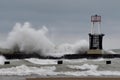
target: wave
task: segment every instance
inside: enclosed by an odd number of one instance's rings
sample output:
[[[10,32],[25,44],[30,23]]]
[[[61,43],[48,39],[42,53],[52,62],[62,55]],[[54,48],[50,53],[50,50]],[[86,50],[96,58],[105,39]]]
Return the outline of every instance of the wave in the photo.
[[[9,33],[7,38],[5,42],[0,46],[3,48],[5,48],[13,50],[18,50],[22,52],[29,53],[27,54],[35,52],[41,55],[47,56],[51,55],[49,56],[62,56],[66,54],[75,54],[77,51],[84,52],[88,50],[88,42],[85,40],[80,40],[76,42],[73,44],[65,43],[58,45],[54,44],[51,40],[50,42],[50,39],[45,35],[48,34],[48,30],[47,27],[44,26],[40,29],[34,29],[32,25],[28,22],[25,22],[23,25],[19,23],[16,23],[16,24],[13,28],[11,32]]]

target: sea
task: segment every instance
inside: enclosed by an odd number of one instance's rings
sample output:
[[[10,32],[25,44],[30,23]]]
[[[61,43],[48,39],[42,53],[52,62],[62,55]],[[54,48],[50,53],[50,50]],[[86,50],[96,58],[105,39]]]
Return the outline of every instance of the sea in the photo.
[[[36,78],[40,77],[41,78],[46,77],[50,78],[48,77],[120,77],[120,58],[105,59],[101,58],[97,59],[85,59],[87,58],[81,59],[45,59],[29,58],[30,59],[26,58],[28,59],[19,59],[5,60],[2,62],[11,62],[7,64],[1,64],[0,67],[0,80],[26,80],[26,78]],[[58,64],[59,61],[63,62],[60,64]]]

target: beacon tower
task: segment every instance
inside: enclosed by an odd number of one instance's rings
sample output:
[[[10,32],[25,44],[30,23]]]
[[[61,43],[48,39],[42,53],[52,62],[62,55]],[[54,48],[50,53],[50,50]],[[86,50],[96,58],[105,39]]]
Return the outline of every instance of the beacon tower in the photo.
[[[91,15],[91,32],[89,34],[89,49],[87,53],[88,54],[102,54],[103,52],[102,50],[103,48],[102,44],[103,40],[102,42],[104,34],[101,33],[101,16],[97,15],[93,15],[92,17]]]

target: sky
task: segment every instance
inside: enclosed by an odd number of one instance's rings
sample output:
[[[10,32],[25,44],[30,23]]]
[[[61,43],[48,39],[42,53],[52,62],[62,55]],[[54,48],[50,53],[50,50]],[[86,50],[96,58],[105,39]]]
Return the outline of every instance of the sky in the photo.
[[[42,26],[46,26],[49,30],[49,36],[50,40],[57,44],[66,43],[64,42],[73,43],[76,41],[83,40],[83,39],[88,40],[88,33],[90,32],[91,24],[90,19],[91,15],[93,15],[97,14],[102,16],[102,21],[101,25],[102,33],[104,33],[105,34],[104,39],[104,48],[107,49],[120,48],[119,42],[120,40],[120,35],[119,37],[120,31],[120,0],[0,0],[0,40],[5,40],[9,32],[12,30],[15,23],[19,22],[23,24],[25,22],[30,22],[33,26],[34,29],[42,28]]]

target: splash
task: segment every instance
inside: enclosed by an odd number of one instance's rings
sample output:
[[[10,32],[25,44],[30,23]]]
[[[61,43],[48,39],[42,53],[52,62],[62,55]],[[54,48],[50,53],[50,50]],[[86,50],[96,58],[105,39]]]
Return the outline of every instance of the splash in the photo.
[[[4,65],[4,63],[6,60],[4,56],[0,56],[0,65]]]
[[[39,55],[50,56],[62,56],[66,54],[75,54],[77,51],[84,52],[88,49],[88,44],[86,40],[82,40],[77,42],[73,44],[65,43],[60,45],[56,45],[52,42],[50,41],[46,35],[48,32],[48,30],[44,25],[42,29],[34,29],[30,23],[27,22],[23,24],[23,25],[19,23],[16,23],[16,24],[13,29],[9,34],[7,39],[2,47],[5,48],[13,50],[18,50],[22,52],[28,53],[32,53],[35,52],[41,54]]]
[[[56,46],[54,48],[53,53],[55,54],[49,53],[51,54],[46,54],[48,55],[58,57],[62,56],[66,54],[73,54],[80,53],[84,53],[88,50],[88,46],[89,46],[87,41],[85,40],[81,40],[79,41],[78,41],[72,44],[66,43]]]
[[[24,22],[24,25],[19,24],[21,23],[16,23],[16,24],[13,29],[9,34],[6,42],[4,47],[10,49],[18,49],[23,52],[30,53],[32,52],[45,53],[49,52],[51,49],[52,47],[53,49],[54,45],[45,35],[47,32],[48,31],[46,27],[44,27],[41,29],[36,30],[33,28],[32,27],[30,24],[31,23],[26,22],[25,24]]]

